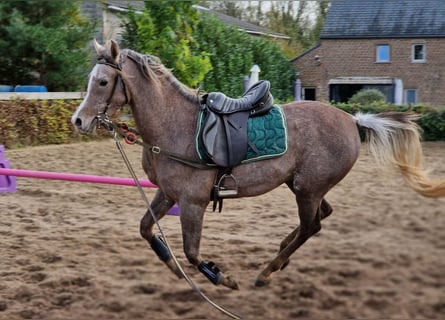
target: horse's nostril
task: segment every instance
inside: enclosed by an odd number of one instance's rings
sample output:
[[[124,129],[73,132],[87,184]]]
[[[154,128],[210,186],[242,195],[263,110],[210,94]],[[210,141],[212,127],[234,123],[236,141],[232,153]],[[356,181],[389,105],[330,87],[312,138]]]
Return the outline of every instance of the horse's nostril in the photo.
[[[82,120],[79,118],[78,117],[75,121],[75,125],[78,129],[79,128],[82,126]]]

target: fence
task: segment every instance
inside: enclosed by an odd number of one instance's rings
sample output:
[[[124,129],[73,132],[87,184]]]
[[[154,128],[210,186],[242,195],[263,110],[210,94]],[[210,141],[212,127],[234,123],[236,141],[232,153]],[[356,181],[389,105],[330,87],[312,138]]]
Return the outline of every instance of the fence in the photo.
[[[86,92],[0,92],[0,100],[12,100],[16,99],[35,100],[73,100],[84,99]]]

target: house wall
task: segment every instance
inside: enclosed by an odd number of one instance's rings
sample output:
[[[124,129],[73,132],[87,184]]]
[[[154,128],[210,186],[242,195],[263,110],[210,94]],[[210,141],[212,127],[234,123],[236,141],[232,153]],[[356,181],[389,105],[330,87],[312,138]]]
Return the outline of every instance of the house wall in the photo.
[[[329,80],[339,77],[383,77],[398,78],[402,80],[404,89],[417,89],[419,103],[437,106],[445,106],[445,38],[422,39],[323,39],[319,46],[294,60],[294,64],[299,72],[303,87],[317,87],[317,100],[329,101]],[[426,63],[412,63],[412,44],[426,44]],[[376,46],[380,44],[390,44],[390,63],[376,63]]]

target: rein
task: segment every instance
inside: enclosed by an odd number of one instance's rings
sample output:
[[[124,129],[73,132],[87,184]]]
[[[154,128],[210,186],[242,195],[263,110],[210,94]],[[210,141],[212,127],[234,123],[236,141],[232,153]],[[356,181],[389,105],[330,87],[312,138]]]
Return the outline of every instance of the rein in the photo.
[[[128,103],[125,84],[119,73],[115,81],[111,94],[106,103],[105,109],[96,116],[98,126],[102,125],[113,134],[116,146],[120,153],[151,215],[170,254],[173,260],[181,274],[194,291],[213,307],[232,319],[241,320],[240,316],[217,304],[204,294],[190,277],[178,261],[171,248],[147,197],[133,168],[118,138],[118,135],[124,138],[134,144],[135,143],[147,148],[153,153],[167,156],[169,158],[187,165],[202,169],[210,169],[216,167],[203,161],[197,161],[193,159],[187,159],[177,154],[162,150],[160,147],[150,145],[142,141],[137,140],[134,133],[128,130],[124,130],[117,124],[112,121],[108,118],[107,112],[116,88],[117,82],[122,81],[126,102]],[[98,60],[98,63],[107,65],[119,71],[122,71],[121,66]]]
[[[221,306],[217,304],[204,294],[190,277],[179,262],[176,257],[171,248],[155,214],[148,199],[134,170],[118,138],[118,133],[116,129],[120,130],[119,126],[109,120],[107,122],[104,118],[102,121],[107,126],[111,126],[107,129],[113,133],[113,137],[115,141],[116,146],[120,153],[144,201],[159,231],[163,241],[165,244],[174,262],[184,278],[196,293],[212,306],[221,312],[233,319],[239,320],[243,319],[240,316]]]
[[[129,130],[128,128],[122,129],[122,125],[117,124],[108,118],[107,113],[98,113],[96,118],[99,122],[99,126],[102,125],[109,131],[113,131],[117,134],[123,138],[130,144],[137,144],[145,148],[150,151],[154,154],[162,155],[176,161],[195,168],[208,170],[217,168],[215,164],[208,163],[204,161],[186,158],[181,155],[161,149],[159,146],[151,145],[143,141],[136,139],[136,136],[133,130]]]
[[[125,105],[129,102],[125,83],[120,74],[122,71],[122,67],[118,64],[110,63],[101,58],[96,62],[99,64],[103,64],[119,71],[119,72],[113,85],[110,97],[107,99],[105,107],[103,111],[99,111],[96,117],[99,125],[104,125],[109,131],[113,130],[116,132],[127,141],[134,144],[135,143],[144,147],[151,151],[152,153],[166,156],[171,159],[184,164],[190,166],[200,169],[215,169],[216,165],[200,160],[186,158],[181,155],[161,149],[159,146],[150,145],[142,141],[137,140],[134,133],[129,133],[128,130],[124,131],[115,123],[108,118],[107,112],[110,104],[115,92],[118,82],[122,83],[123,90],[125,97]]]

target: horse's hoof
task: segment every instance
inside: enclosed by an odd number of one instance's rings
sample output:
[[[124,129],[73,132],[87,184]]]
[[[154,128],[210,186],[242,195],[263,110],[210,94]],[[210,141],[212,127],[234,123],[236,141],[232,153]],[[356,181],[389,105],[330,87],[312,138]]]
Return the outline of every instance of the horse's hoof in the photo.
[[[263,287],[269,285],[271,281],[271,279],[270,278],[260,277],[262,276],[258,277],[255,283],[255,286],[259,287]]]
[[[168,267],[178,278],[179,279],[183,278],[183,274],[176,264],[174,260],[172,259],[170,259],[165,262],[165,263]]]
[[[230,276],[225,276],[225,274],[221,284],[229,288],[234,290],[238,290],[239,288],[239,287],[236,281],[231,278]]]

